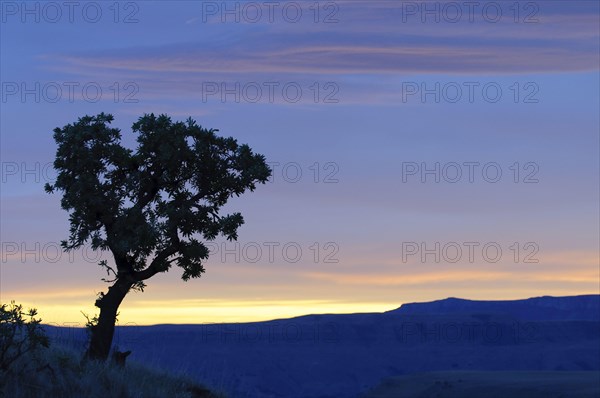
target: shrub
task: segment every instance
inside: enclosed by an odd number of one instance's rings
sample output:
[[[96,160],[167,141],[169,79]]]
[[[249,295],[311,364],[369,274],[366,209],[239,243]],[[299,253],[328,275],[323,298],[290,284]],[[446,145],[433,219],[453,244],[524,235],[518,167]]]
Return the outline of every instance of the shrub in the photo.
[[[0,307],[0,373],[8,373],[15,370],[13,368],[18,360],[27,354],[34,353],[40,347],[49,347],[49,340],[40,324],[41,319],[36,319],[37,309],[31,309],[27,312],[24,311],[22,305],[18,305],[12,300],[10,304],[2,304]]]

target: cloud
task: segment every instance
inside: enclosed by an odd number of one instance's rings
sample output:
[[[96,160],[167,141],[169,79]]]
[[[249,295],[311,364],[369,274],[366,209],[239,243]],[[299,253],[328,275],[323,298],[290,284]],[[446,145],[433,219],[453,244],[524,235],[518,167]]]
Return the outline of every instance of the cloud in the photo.
[[[487,42],[464,40],[448,42],[446,38],[438,40],[398,40],[394,42],[379,43],[375,36],[367,41],[363,36],[355,34],[344,36],[309,40],[294,36],[282,42],[270,42],[268,37],[260,38],[230,47],[226,51],[207,49],[202,42],[191,43],[148,50],[136,48],[110,51],[97,55],[74,54],[63,57],[67,64],[90,71],[98,70],[109,70],[126,72],[147,73],[190,73],[225,77],[253,75],[318,75],[393,74],[404,73],[417,74],[430,73],[451,74],[524,73],[547,72],[586,71],[598,69],[598,55],[592,39],[588,46],[572,46],[569,40],[558,42],[543,40],[525,45],[513,43],[509,40],[500,42]]]
[[[503,19],[496,24],[477,19],[472,23],[465,19],[457,23],[422,23],[420,17],[411,17],[404,22],[403,2],[354,2],[339,1],[336,24],[314,23],[308,11],[300,23],[220,23],[220,18],[215,22],[202,23],[196,8],[186,16],[187,25],[202,28],[202,35],[194,34],[185,36],[165,34],[164,40],[154,44],[118,46],[111,48],[45,54],[41,59],[45,68],[68,80],[103,81],[108,87],[115,82],[134,82],[140,90],[136,97],[147,102],[172,99],[205,101],[206,82],[226,83],[229,89],[240,82],[242,94],[245,84],[256,82],[262,89],[259,102],[290,103],[279,93],[269,102],[265,82],[279,82],[279,88],[290,82],[298,83],[303,89],[302,104],[312,99],[314,83],[334,82],[340,94],[334,96],[346,104],[357,103],[387,104],[400,102],[403,90],[402,83],[419,75],[448,75],[474,79],[478,76],[502,76],[595,71],[600,64],[598,22],[598,7],[587,2],[558,5],[539,4],[537,23],[515,23],[509,7],[505,6]],[[222,96],[216,94],[209,97],[208,101],[224,102]],[[254,97],[253,85],[248,96]],[[323,97],[330,91],[321,89]]]
[[[464,282],[477,284],[486,283],[497,286],[517,281],[542,282],[566,282],[577,283],[583,286],[591,286],[600,276],[597,270],[582,270],[574,272],[559,272],[551,274],[541,274],[539,270],[517,273],[507,270],[503,272],[497,272],[453,269],[446,272],[428,273],[409,275],[376,275],[369,273],[350,275],[335,273],[311,273],[307,276],[319,281],[337,285],[355,285],[375,287],[380,286],[402,286],[419,285],[429,287],[442,285],[447,289],[453,285],[456,287]]]
[[[598,69],[598,7],[585,2],[564,6],[540,4],[536,23],[516,23],[508,7],[503,11],[506,15],[496,24],[477,19],[472,23],[465,19],[455,23],[431,21],[423,24],[420,17],[406,17],[403,2],[364,3],[339,1],[339,22],[331,24],[315,23],[308,17],[300,23],[246,24],[203,23],[202,40],[171,38],[170,44],[162,44],[58,54],[49,57],[64,70],[91,75],[122,74],[139,79],[148,79],[156,82],[177,80],[183,82],[197,77],[222,78],[257,76],[277,77],[378,75],[383,74],[511,74],[547,72],[589,71]],[[189,21],[197,19],[198,15],[191,15]]]

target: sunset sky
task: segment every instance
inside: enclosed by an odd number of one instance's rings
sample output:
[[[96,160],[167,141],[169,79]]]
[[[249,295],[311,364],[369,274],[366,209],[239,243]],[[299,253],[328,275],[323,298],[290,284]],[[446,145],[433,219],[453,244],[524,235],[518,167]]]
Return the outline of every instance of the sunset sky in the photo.
[[[482,2],[472,11],[462,2],[347,1],[265,2],[155,1],[99,2],[1,2],[0,67],[2,90],[0,122],[2,161],[0,299],[37,307],[44,322],[83,324],[82,311],[93,315],[95,294],[107,289],[98,261],[111,255],[83,249],[67,254],[58,252],[58,243],[68,235],[68,214],[60,208],[60,194],[47,195],[42,187],[56,175],[51,167],[56,148],[51,131],[87,114],[112,113],[126,146],[135,147],[130,125],[145,113],[166,113],[178,121],[191,116],[203,127],[219,129],[221,135],[232,136],[266,156],[275,171],[271,182],[228,203],[226,211],[241,211],[247,223],[239,230],[238,244],[216,240],[203,278],[182,282],[179,267],[150,279],[145,293],[129,293],[120,309],[119,324],[195,323],[262,320],[314,313],[390,311],[403,303],[446,298],[503,299],[600,293],[599,234],[599,160],[600,14],[598,1],[562,1]]]

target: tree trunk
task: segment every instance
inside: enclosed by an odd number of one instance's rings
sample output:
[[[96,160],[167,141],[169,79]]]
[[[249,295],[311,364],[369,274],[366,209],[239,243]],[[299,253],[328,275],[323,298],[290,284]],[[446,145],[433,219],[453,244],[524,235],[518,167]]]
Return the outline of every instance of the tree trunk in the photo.
[[[108,292],[100,297],[95,304],[100,309],[100,313],[98,323],[91,328],[91,337],[88,349],[85,355],[86,359],[105,361],[108,357],[112,344],[118,308],[131,287],[133,282],[120,278],[108,289]]]

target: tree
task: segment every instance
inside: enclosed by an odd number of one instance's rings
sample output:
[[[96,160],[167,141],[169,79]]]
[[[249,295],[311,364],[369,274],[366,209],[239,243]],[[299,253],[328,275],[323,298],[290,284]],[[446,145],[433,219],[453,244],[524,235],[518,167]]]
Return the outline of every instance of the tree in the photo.
[[[143,290],[146,280],[159,273],[167,272],[174,263],[182,269],[182,279],[199,278],[204,271],[203,262],[208,258],[209,252],[203,241],[210,241],[221,235],[230,240],[237,240],[237,229],[244,223],[241,213],[219,215],[220,208],[233,196],[238,196],[247,190],[253,191],[258,183],[265,183],[271,174],[263,155],[253,153],[247,144],[239,145],[235,139],[220,137],[215,134],[218,130],[203,128],[190,118],[185,122],[174,122],[166,115],[145,114],[131,128],[137,135],[137,147],[135,151],[122,146],[120,130],[109,126],[113,119],[112,114],[102,114],[79,118],[77,122],[54,130],[54,138],[58,146],[54,166],[58,174],[54,184],[46,184],[46,192],[62,191],[61,207],[69,212],[70,234],[61,244],[65,251],[74,250],[89,241],[93,250],[106,250],[112,253],[116,270],[105,262],[100,263],[112,277],[108,291],[99,295],[94,305],[100,309],[97,321],[92,327],[86,358],[106,361],[111,347],[118,308],[129,290]]]

